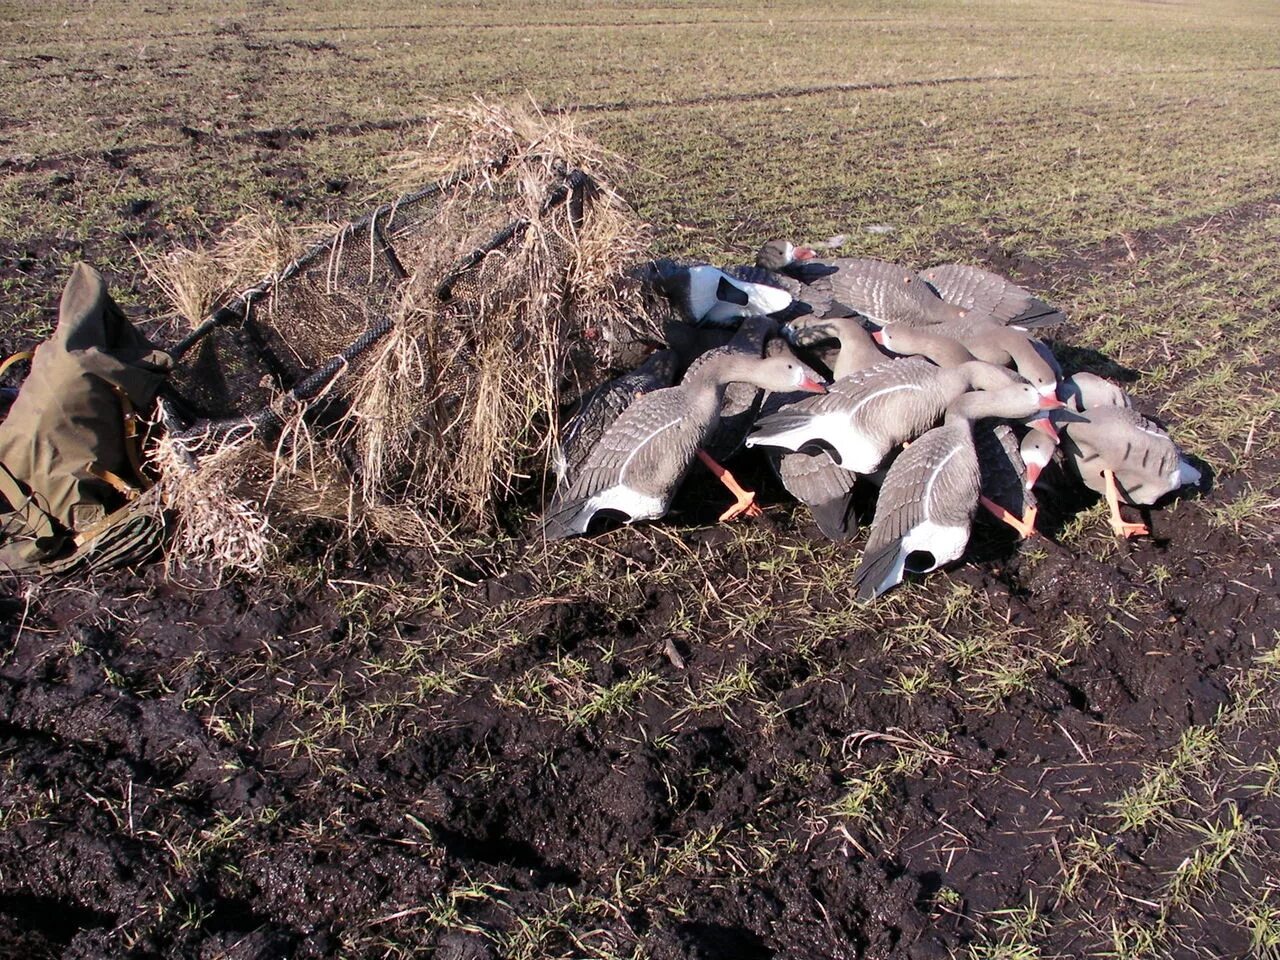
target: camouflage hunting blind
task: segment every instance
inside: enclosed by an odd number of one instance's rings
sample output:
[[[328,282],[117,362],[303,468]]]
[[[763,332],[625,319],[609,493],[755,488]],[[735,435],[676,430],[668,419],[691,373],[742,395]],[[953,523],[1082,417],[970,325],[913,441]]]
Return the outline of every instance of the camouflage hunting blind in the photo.
[[[476,165],[378,208],[312,247],[283,269],[223,305],[174,348],[173,403],[164,410],[174,437],[207,439],[252,429],[265,439],[301,410],[313,432],[332,452],[366,502],[427,502],[448,521],[475,528],[490,525],[518,478],[541,475],[558,405],[604,378],[610,346],[627,337],[582,334],[602,321],[582,304],[574,280],[582,272],[581,239],[588,233],[600,188],[589,175],[554,158],[523,154]],[[620,269],[611,296],[615,305],[625,299]],[[647,332],[648,322],[625,320],[632,334]]]

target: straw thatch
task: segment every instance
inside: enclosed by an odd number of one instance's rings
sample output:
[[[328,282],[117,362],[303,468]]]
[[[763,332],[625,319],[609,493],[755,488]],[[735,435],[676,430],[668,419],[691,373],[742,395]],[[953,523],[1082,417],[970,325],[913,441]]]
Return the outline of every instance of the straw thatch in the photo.
[[[422,146],[397,158],[395,176],[449,183],[423,210],[390,211],[370,228],[342,231],[321,258],[277,283],[246,319],[300,377],[345,349],[381,315],[390,316],[392,330],[342,370],[320,403],[308,401],[268,448],[231,433],[207,449],[193,450],[195,471],[170,455],[163,464],[176,511],[204,518],[184,522],[176,548],[181,553],[209,545],[232,566],[261,566],[282,515],[337,515],[348,528],[428,544],[497,525],[512,498],[548,469],[559,407],[601,378],[617,346],[656,333],[625,268],[645,255],[646,228],[609,185],[619,162],[576,131],[570,118],[545,116],[530,104],[504,108],[478,101],[442,112],[424,131]],[[264,246],[260,229],[224,250],[240,250],[239,263],[278,255],[292,244],[277,237]],[[167,285],[189,318],[196,303],[207,314],[207,286],[188,280],[175,284],[171,270]],[[244,283],[229,254],[201,252],[201,258]],[[393,249],[391,274],[379,258],[379,243]],[[314,424],[305,414],[322,406],[325,416]]]

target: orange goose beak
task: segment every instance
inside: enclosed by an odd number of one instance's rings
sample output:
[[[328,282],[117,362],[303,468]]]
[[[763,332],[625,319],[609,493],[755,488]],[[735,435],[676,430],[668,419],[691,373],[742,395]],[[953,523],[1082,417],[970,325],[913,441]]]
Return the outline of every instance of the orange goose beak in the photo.
[[[1052,420],[1048,417],[1044,416],[1029,421],[1027,425],[1033,429],[1039,430],[1047,435],[1056,443],[1060,443],[1060,435]]]
[[[806,377],[799,382],[797,389],[801,391],[823,394],[828,392],[825,385],[811,378]]]
[[[1053,394],[1042,394],[1039,401],[1039,410],[1052,410],[1065,408],[1065,404]]]
[[[816,257],[816,253],[812,248],[806,247],[795,247],[793,253],[793,259],[801,261],[812,259]]]
[[[882,329],[877,329],[871,333],[871,337],[876,344],[880,345],[884,345],[884,334]]]
[[[1043,468],[1038,464],[1034,463],[1026,464],[1026,472],[1025,487],[1029,490],[1034,487]]]

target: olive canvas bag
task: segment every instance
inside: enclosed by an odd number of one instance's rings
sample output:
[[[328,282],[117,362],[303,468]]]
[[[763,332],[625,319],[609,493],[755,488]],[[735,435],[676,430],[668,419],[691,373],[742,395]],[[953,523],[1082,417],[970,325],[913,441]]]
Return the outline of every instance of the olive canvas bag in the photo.
[[[58,323],[52,336],[34,350],[29,373],[0,428],[0,490],[8,509],[0,515],[0,571],[37,572],[63,567],[93,550],[118,562],[137,558],[141,512],[129,509],[146,484],[140,474],[137,459],[134,412],[150,407],[172,364],[169,355],[154,346],[128,320],[111,297],[100,273],[85,263],[75,265],[60,302]],[[149,531],[144,538],[154,540],[148,551],[158,545],[159,535]],[[158,517],[151,517],[142,526],[153,528]]]

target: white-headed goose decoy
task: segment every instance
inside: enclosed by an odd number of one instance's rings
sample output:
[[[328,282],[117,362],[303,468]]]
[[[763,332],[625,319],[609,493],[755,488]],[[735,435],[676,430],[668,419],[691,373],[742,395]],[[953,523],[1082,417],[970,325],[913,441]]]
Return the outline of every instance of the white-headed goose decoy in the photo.
[[[981,473],[972,431],[974,421],[981,418],[1026,419],[1041,410],[1061,407],[1061,402],[1045,396],[1029,384],[1017,384],[995,390],[964,393],[947,406],[945,422],[913,442],[892,464],[882,486],[868,541],[854,580],[856,595],[864,601],[873,599],[902,581],[905,571],[924,573],[959,558],[968,544],[972,520],[979,501]]]
[[[620,515],[627,522],[662,517],[718,419],[726,384],[742,381],[766,390],[823,392],[825,388],[812,368],[786,357],[752,358],[726,354],[702,366],[675,386],[642,395],[612,424],[585,459],[568,486],[555,493],[542,524],[548,540],[586,534],[594,516],[603,512]]]
[[[830,278],[838,272],[840,261],[819,260],[813,248],[796,246],[789,241],[780,239],[766,242],[757,253],[755,268],[775,277],[809,313],[817,317],[846,316],[855,312],[834,296]],[[755,274],[743,274],[743,279],[756,279]],[[806,312],[798,309],[797,314]]]
[[[638,273],[639,279],[666,297],[683,318],[692,323],[702,325],[735,325],[737,318],[785,313],[794,303],[791,294],[777,286],[735,278],[716,267],[704,264],[683,264],[662,258],[645,265]]]
[[[1115,406],[1097,406],[1078,413],[1064,413],[1059,420],[1063,453],[1086,486],[1105,497],[1109,505],[1111,526],[1117,536],[1130,537],[1150,533],[1145,524],[1125,522],[1118,511],[1120,498],[1134,505],[1152,505],[1162,497],[1184,486],[1200,484],[1202,474],[1185,457],[1171,438],[1159,425],[1130,408]]]
[[[747,446],[772,446],[797,452],[810,444],[833,451],[841,467],[859,474],[873,474],[889,454],[935,425],[955,399],[970,389],[996,389],[1016,383],[1013,375],[999,367],[976,361],[953,368],[940,368],[919,357],[881,363],[834,382],[825,396],[806,399],[759,420]]]
[[[999,420],[980,420],[973,426],[974,442],[980,467],[981,491],[979,502],[992,516],[1010,526],[1024,539],[1034,535],[1038,506],[1033,488],[1045,466],[1050,462],[1057,447],[1058,435],[1051,421],[1043,417],[1030,421],[1030,428],[1020,442],[1011,425]]]

